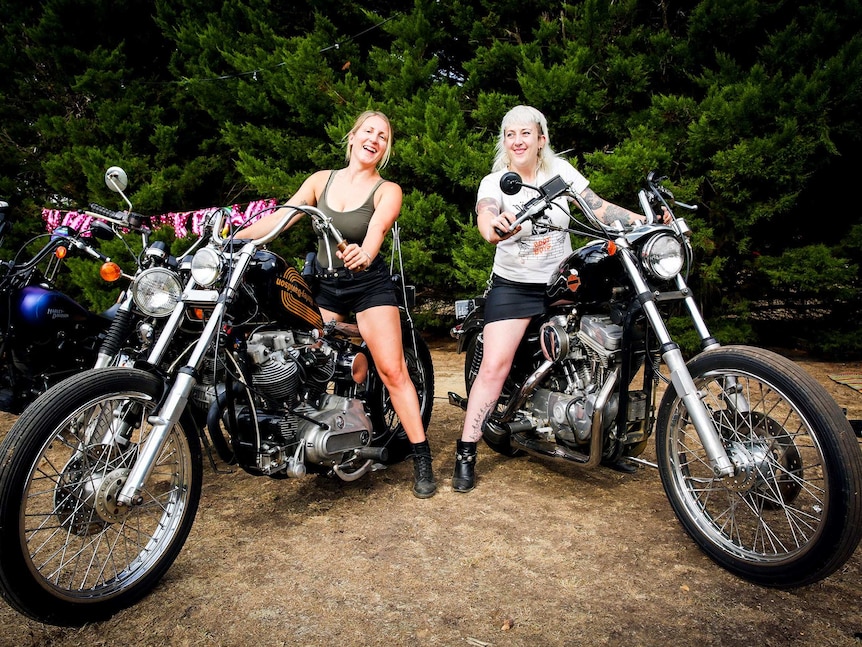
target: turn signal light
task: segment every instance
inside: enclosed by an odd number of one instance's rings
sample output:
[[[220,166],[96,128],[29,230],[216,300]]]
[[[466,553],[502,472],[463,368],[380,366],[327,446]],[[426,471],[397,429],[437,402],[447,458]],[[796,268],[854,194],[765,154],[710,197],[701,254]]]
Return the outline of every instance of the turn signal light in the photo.
[[[105,262],[100,268],[100,277],[107,282],[113,282],[119,279],[122,275],[122,270],[115,262]]]
[[[67,256],[68,252],[68,251],[67,247],[61,246],[55,250],[54,254],[57,259],[63,259]]]

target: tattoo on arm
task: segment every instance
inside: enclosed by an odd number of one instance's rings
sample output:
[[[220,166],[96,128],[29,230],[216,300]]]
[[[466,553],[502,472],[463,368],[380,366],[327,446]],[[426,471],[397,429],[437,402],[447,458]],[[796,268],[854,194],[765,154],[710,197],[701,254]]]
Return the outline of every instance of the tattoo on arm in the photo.
[[[491,214],[492,218],[498,216],[500,212],[500,207],[496,200],[492,198],[483,198],[477,202],[476,209],[477,216],[484,210],[488,210]]]
[[[601,220],[607,224],[611,224],[618,220],[624,226],[630,225],[633,221],[633,212],[612,203],[604,200],[588,187],[582,194],[589,207],[595,212],[604,209],[600,217]]]
[[[618,220],[623,225],[627,225],[631,224],[631,212],[623,208],[608,202],[605,212],[604,222],[610,224]]]
[[[588,188],[582,194],[589,207],[595,211],[601,207],[605,202],[592,190]]]

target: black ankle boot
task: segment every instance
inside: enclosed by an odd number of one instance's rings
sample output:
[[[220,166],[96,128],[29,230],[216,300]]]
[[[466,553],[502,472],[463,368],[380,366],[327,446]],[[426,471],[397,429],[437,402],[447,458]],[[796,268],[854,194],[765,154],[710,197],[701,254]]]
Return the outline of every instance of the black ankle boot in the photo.
[[[458,440],[456,444],[455,466],[452,481],[452,487],[455,492],[468,492],[475,487],[475,465],[477,457],[477,443]]]
[[[418,498],[428,498],[434,495],[436,491],[436,485],[433,474],[432,465],[432,458],[429,445],[427,440],[413,445],[414,475],[414,480],[413,493]]]

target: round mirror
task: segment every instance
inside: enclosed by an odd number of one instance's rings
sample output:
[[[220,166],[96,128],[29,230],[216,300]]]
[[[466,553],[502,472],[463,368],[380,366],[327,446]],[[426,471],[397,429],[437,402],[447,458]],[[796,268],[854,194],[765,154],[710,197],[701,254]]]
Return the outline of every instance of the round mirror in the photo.
[[[509,171],[503,174],[500,180],[500,186],[503,193],[510,195],[514,195],[518,193],[523,185],[521,177],[517,173]]]
[[[110,190],[117,192],[122,192],[128,187],[128,179],[125,171],[121,168],[116,166],[112,166],[105,172],[105,183]]]

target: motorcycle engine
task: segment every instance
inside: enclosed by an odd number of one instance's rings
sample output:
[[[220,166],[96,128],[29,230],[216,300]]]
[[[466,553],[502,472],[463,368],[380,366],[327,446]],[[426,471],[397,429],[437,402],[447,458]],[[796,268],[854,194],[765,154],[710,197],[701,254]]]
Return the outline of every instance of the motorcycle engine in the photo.
[[[259,468],[269,475],[285,469],[290,476],[302,476],[306,463],[336,466],[368,447],[371,440],[371,425],[361,400],[327,392],[329,383],[351,384],[363,379],[367,368],[366,356],[348,346],[336,349],[323,340],[306,333],[287,330],[259,332],[251,335],[247,343],[247,355],[252,368],[253,389],[267,400],[265,407],[257,410],[257,421],[262,431],[257,461]],[[253,426],[248,408],[244,408],[237,416],[243,428],[240,433]]]
[[[616,418],[620,399],[613,393],[600,412],[596,412],[596,403],[600,389],[610,369],[615,365],[622,336],[622,327],[611,322],[610,317],[595,315],[583,315],[578,322],[577,330],[571,330],[571,321],[565,316],[555,317],[543,325],[540,331],[540,340],[543,353],[546,359],[556,362],[557,370],[546,383],[549,388],[536,389],[532,399],[534,416],[541,418],[540,428],[547,429],[559,440],[567,444],[583,444],[590,440],[594,415],[601,415],[604,428],[608,428]]]
[[[274,403],[291,403],[298,393],[301,385],[320,388],[333,378],[335,371],[335,353],[328,345],[306,333],[297,333],[289,331],[268,331],[255,333],[248,340],[247,351],[250,362],[253,367],[252,382],[256,390]]]

